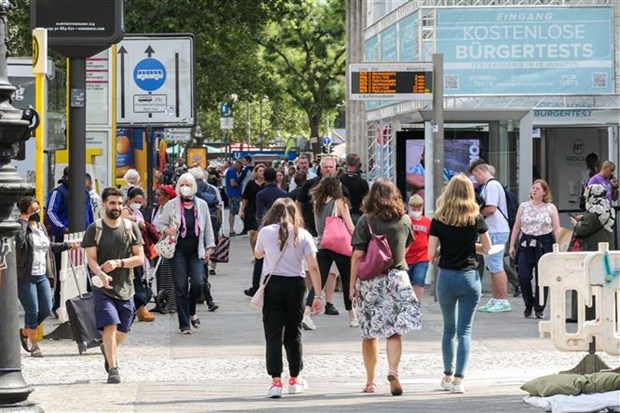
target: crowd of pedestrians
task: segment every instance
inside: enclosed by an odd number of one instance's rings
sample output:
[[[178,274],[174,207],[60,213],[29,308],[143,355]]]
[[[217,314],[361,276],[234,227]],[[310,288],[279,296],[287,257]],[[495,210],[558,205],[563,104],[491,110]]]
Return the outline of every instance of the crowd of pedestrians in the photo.
[[[308,386],[302,375],[302,331],[321,328],[313,317],[319,314],[339,315],[333,293],[340,287],[349,327],[359,329],[362,338],[361,355],[366,371],[365,393],[377,392],[376,370],[380,339],[385,339],[391,394],[403,394],[398,368],[402,350],[402,336],[421,327],[425,285],[434,283],[443,318],[442,352],[443,368],[442,389],[462,394],[476,311],[499,313],[513,311],[507,298],[510,261],[516,264],[525,317],[543,318],[548,293],[539,289],[537,264],[560,237],[560,220],[548,184],[540,178],[532,183],[529,199],[519,204],[514,224],[510,222],[507,190],[494,176],[494,168],[482,160],[472,164],[468,175],[456,175],[446,182],[432,217],[424,216],[424,198],[416,194],[405,201],[392,181],[376,178],[370,185],[363,175],[359,155],[349,154],[343,164],[331,156],[322,156],[318,165],[302,154],[295,162],[257,162],[248,157],[205,169],[180,163],[157,175],[154,199],[150,200],[136,170],[127,171],[123,188],[105,188],[99,196],[89,175],[85,178],[87,229],[81,244],[63,242],[68,230],[68,166],[57,186],[48,196],[45,226],[41,224],[41,208],[38,200],[28,196],[19,201],[20,227],[16,239],[19,298],[25,311],[24,327],[19,332],[21,346],[35,357],[43,357],[37,338],[37,326],[60,306],[58,273],[61,251],[83,247],[93,281],[97,327],[103,332],[102,351],[109,384],[121,382],[116,351],[131,329],[134,319],[145,322],[155,320],[154,312],[177,313],[179,334],[186,335],[201,327],[196,305],[204,299],[210,312],[219,309],[210,290],[209,275],[216,275],[215,248],[228,238],[246,234],[253,257],[244,294],[253,297],[265,282],[263,314],[267,373],[272,377],[268,397],[282,397],[282,347],[286,350],[289,372],[288,393],[302,393]],[[598,241],[609,242],[612,249],[615,214],[610,202],[618,197],[614,163],[607,161],[584,184],[585,213],[571,218],[576,236],[582,239],[585,250],[596,249]],[[357,276],[375,237],[385,237],[391,256],[391,265],[364,278]],[[335,248],[324,241],[334,220],[339,221],[350,251]],[[478,308],[482,294],[480,261],[491,275],[491,299]],[[156,243],[169,239],[174,249],[168,257],[158,256]],[[147,309],[152,294],[164,294],[166,305]],[[228,227],[222,222],[224,208],[228,209]],[[506,252],[490,250],[496,245],[505,245]],[[159,291],[150,291],[153,276]],[[50,279],[54,285],[54,295],[50,290]]]

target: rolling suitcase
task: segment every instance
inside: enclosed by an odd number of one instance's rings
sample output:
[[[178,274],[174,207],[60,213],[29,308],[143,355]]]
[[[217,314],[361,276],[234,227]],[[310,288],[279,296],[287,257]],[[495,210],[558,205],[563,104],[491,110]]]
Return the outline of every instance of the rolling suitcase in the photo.
[[[66,308],[72,333],[77,344],[78,348],[79,354],[83,354],[87,349],[101,346],[102,340],[102,333],[97,329],[95,317],[94,302],[94,297],[92,292],[82,293],[80,288],[72,258],[70,253],[68,253],[72,274],[78,290],[79,296],[66,300]],[[87,268],[85,268],[86,279],[90,281],[89,273]]]

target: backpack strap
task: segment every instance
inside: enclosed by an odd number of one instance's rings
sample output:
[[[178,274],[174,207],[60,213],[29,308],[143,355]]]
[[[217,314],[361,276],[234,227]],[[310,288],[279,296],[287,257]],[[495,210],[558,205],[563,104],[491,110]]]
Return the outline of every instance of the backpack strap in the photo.
[[[96,246],[98,247],[102,234],[103,230],[102,218],[98,218],[95,222],[95,238],[94,236]]]
[[[134,232],[133,233],[132,221],[128,219],[122,218],[125,231],[125,234],[129,241],[133,243],[134,242],[136,238]]]
[[[508,195],[506,189],[502,183],[497,179],[498,178],[493,177],[487,181],[483,186],[486,193],[486,187],[490,181],[497,181],[500,185],[504,193],[504,196],[506,205],[506,209],[508,209]],[[500,212],[500,213],[507,222],[510,223],[510,221],[506,213],[505,215],[504,213],[499,206],[496,206],[496,210]]]

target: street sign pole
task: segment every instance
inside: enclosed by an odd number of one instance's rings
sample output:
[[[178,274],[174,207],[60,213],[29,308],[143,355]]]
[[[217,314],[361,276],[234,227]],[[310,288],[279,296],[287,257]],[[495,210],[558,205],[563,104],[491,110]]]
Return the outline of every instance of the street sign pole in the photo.
[[[443,185],[444,155],[444,124],[443,101],[443,53],[437,53],[432,55],[434,72],[433,81],[433,139],[432,143],[433,147],[433,163],[432,167],[433,175],[433,200],[435,206]]]
[[[69,205],[71,205],[69,217],[69,231],[78,232],[85,230],[86,216],[85,207],[86,203],[85,182],[86,160],[86,59],[82,57],[70,57],[69,62],[70,104],[69,109],[69,152],[70,168],[69,191]]]

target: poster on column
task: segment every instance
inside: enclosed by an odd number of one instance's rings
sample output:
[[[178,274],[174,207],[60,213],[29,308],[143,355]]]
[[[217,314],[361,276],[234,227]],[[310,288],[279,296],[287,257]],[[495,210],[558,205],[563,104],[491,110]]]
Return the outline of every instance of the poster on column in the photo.
[[[456,8],[437,9],[437,51],[444,54],[444,95],[468,95],[503,94],[507,95],[574,94],[596,94],[613,93],[613,20],[611,7],[566,7],[520,8],[516,7],[468,8]]]

